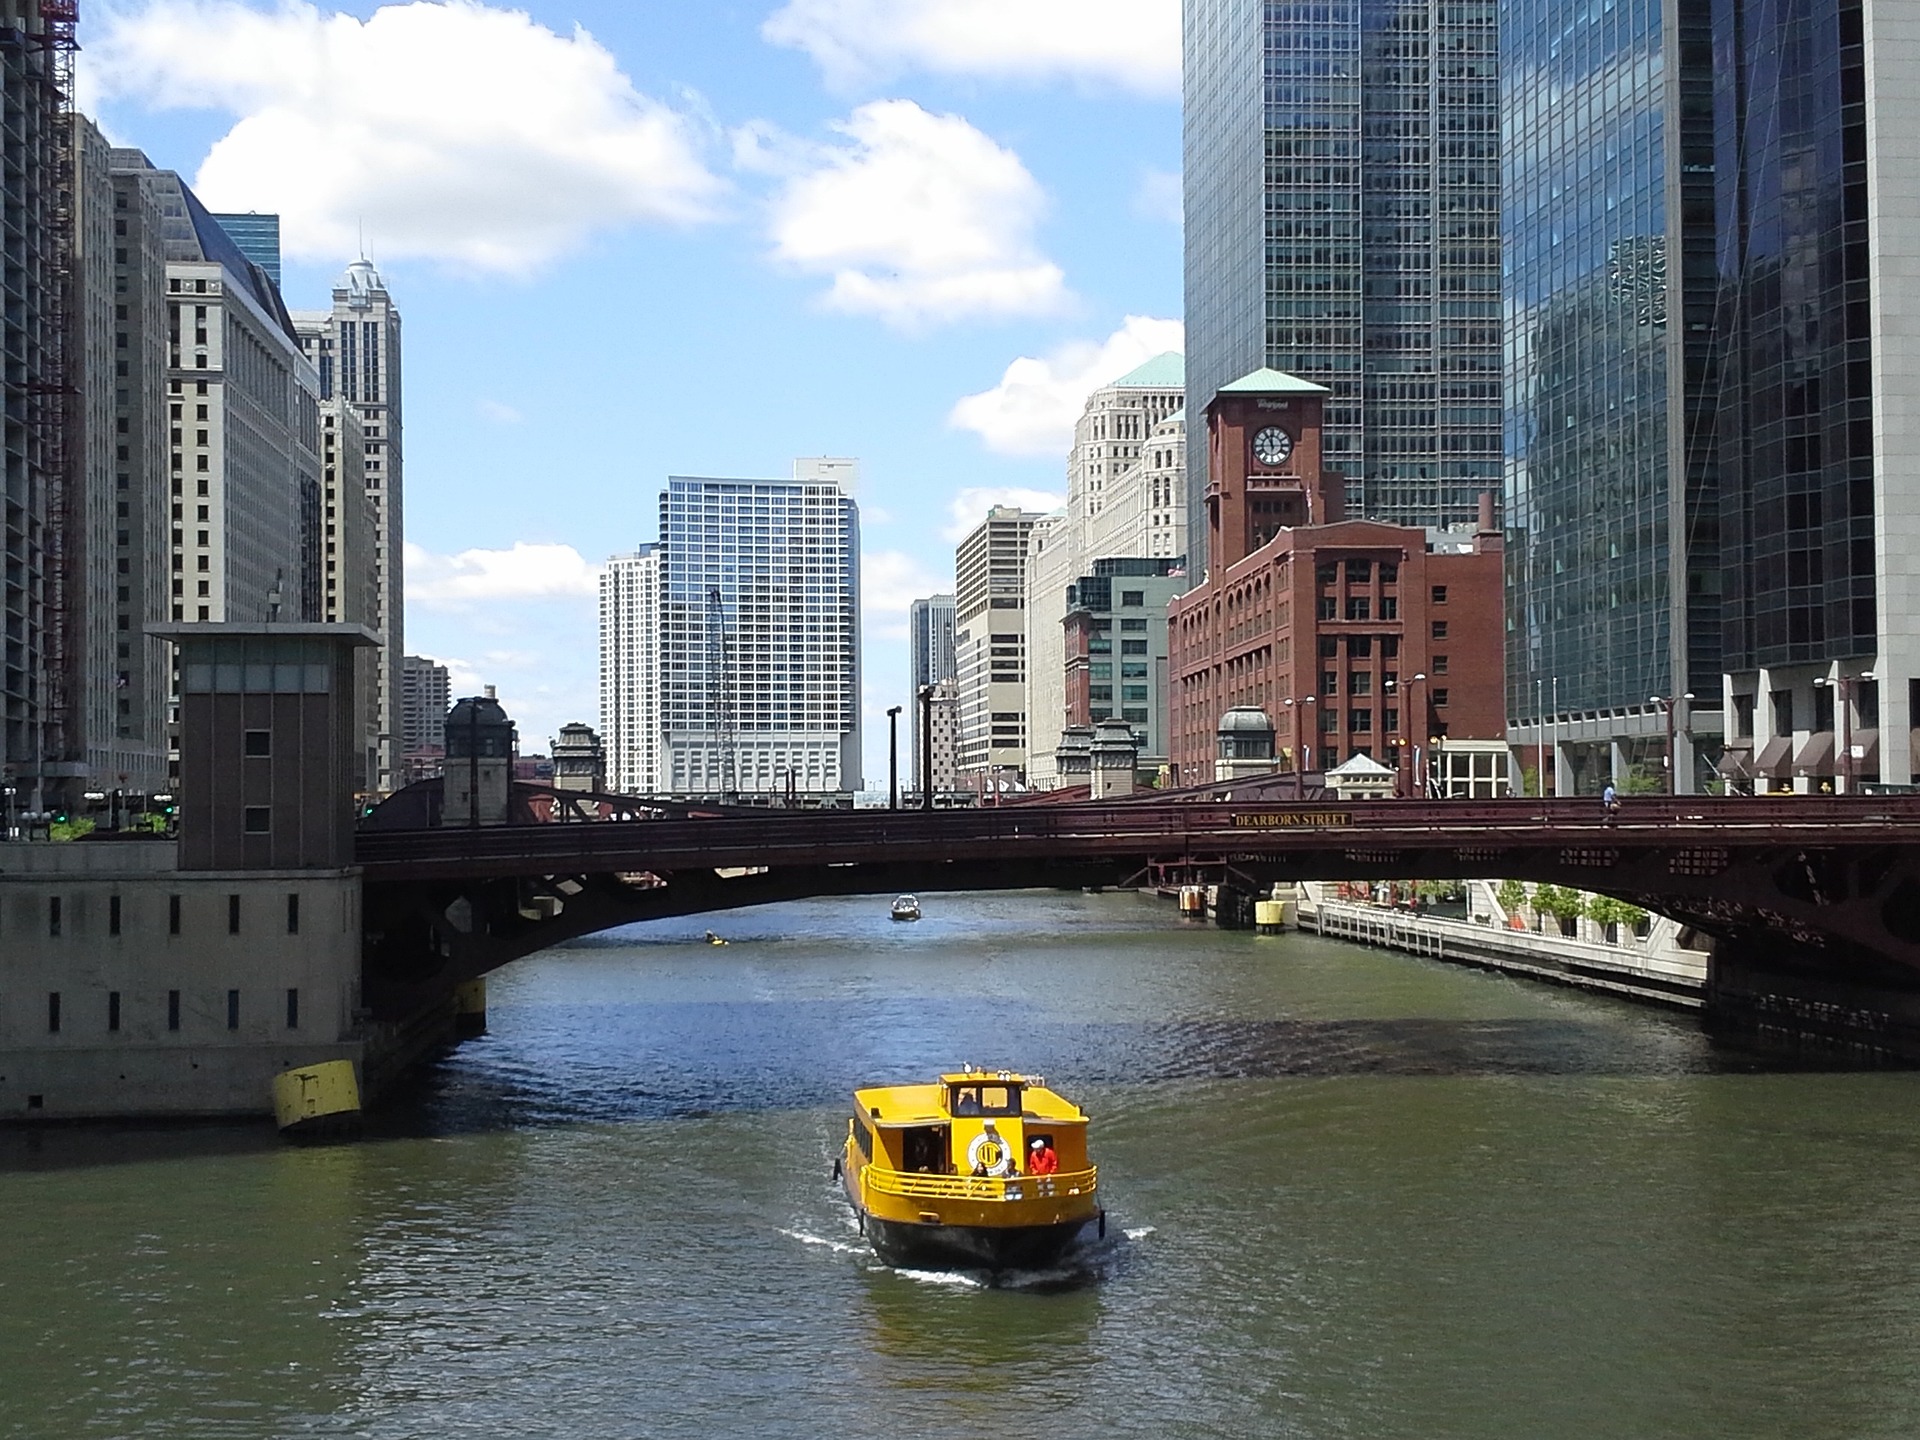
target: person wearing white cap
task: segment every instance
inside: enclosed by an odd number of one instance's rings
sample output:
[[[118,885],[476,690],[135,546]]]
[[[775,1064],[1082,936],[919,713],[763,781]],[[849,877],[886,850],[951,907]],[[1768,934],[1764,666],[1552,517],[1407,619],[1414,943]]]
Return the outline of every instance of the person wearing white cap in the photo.
[[[1036,1136],[1029,1144],[1029,1173],[1038,1176],[1052,1175],[1058,1170],[1058,1155],[1045,1137]]]

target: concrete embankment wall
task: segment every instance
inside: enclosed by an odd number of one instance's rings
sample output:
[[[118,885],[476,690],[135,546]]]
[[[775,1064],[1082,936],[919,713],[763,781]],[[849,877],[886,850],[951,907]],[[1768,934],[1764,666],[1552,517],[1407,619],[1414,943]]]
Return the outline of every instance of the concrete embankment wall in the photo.
[[[1505,927],[1505,917],[1479,893],[1471,909],[1488,917],[1484,922],[1420,916],[1368,905],[1327,900],[1319,886],[1304,887],[1298,908],[1301,928],[1335,938],[1649,1002],[1697,1010],[1706,1005],[1708,955],[1679,947],[1671,934],[1671,922],[1656,926],[1649,937],[1630,937],[1622,945]]]

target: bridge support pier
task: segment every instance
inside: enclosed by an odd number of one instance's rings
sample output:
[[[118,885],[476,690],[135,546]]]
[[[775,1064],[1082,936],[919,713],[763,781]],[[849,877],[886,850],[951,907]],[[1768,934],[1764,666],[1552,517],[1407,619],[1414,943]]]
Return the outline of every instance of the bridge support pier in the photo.
[[[1736,1040],[1877,1064],[1920,1065],[1920,993],[1897,982],[1897,977],[1862,976],[1815,970],[1792,955],[1722,941],[1710,960],[1704,1022],[1710,1032]]]

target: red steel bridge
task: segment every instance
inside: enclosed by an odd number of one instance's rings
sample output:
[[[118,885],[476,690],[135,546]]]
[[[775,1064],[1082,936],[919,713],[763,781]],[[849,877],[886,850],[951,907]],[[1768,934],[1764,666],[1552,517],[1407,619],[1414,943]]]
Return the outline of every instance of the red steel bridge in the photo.
[[[1190,793],[1110,801],[933,812],[728,810],[663,818],[493,827],[363,830],[356,843],[366,891],[368,1000],[377,1013],[400,1017],[511,960],[578,936],[636,921],[810,896],[1023,888],[1219,884],[1232,904],[1278,880],[1513,878],[1609,894],[1676,919],[1713,938],[1709,1011],[1747,1028],[1778,1029],[1920,1060],[1920,797],[1631,797],[1610,823],[1594,799],[1325,801],[1219,800]]]

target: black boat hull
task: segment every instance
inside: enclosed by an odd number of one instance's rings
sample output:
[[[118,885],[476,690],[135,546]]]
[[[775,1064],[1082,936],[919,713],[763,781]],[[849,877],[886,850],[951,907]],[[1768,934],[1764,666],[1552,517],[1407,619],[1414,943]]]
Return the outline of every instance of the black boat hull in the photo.
[[[878,1256],[889,1265],[911,1269],[1037,1270],[1054,1266],[1088,1226],[1099,1224],[1099,1217],[1037,1226],[980,1227],[889,1221],[867,1215],[863,1226]]]

